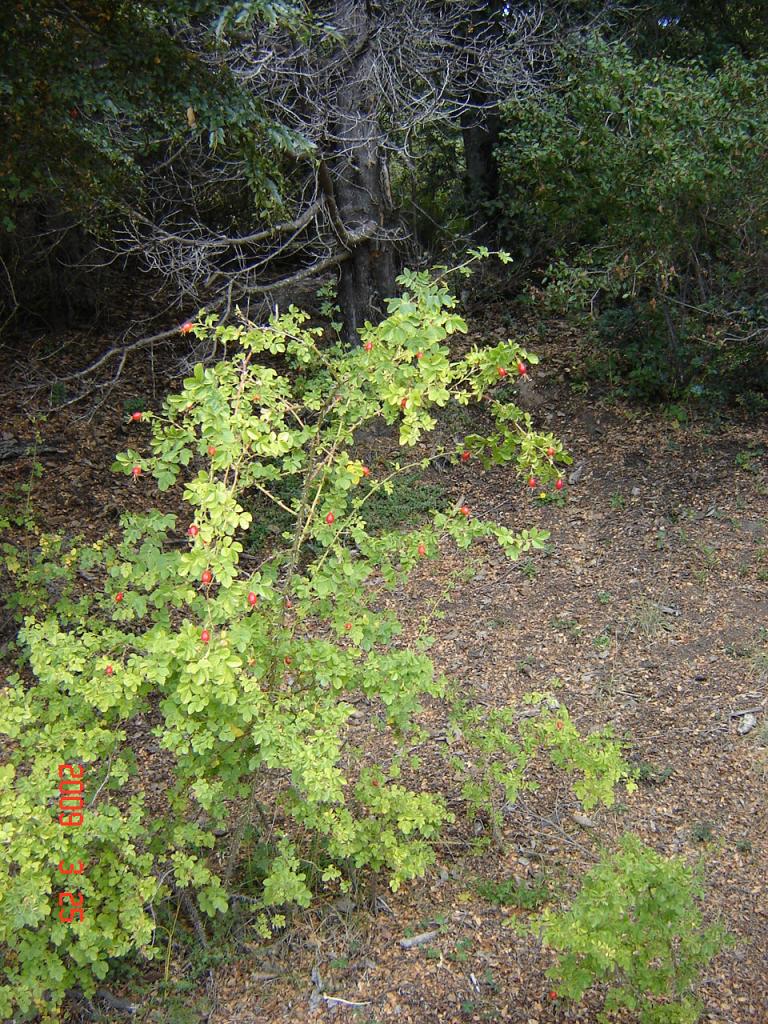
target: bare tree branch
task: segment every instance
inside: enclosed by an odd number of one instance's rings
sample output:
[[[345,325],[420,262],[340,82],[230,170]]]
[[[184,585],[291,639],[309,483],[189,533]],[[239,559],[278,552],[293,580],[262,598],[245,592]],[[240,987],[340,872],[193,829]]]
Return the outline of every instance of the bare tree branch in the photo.
[[[118,237],[102,244],[104,260],[132,257],[174,295],[175,309],[207,307],[225,317],[236,306],[340,268],[339,302],[344,309],[349,341],[370,309],[393,292],[395,271],[394,246],[408,235],[394,207],[389,185],[389,159],[408,154],[415,134],[428,125],[458,126],[462,117],[537,86],[554,41],[544,27],[539,5],[501,5],[479,0],[323,0],[308,4],[315,27],[305,35],[277,25],[213,49],[203,27],[186,26],[184,43],[215,76],[229,76],[258,102],[267,116],[291,137],[303,140],[301,152],[275,156],[275,196],[262,200],[254,186],[252,155],[234,145],[223,152],[209,148],[198,134],[183,146],[167,147],[145,171],[141,202],[126,212]],[[85,381],[109,367],[123,367],[128,354],[175,338],[175,327],[116,345],[64,381]],[[132,130],[117,114],[112,129],[115,139]]]

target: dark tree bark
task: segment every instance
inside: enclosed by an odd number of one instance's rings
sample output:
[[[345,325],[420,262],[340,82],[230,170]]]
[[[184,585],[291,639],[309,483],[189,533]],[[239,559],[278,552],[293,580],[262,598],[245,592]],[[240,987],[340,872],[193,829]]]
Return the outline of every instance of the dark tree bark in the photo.
[[[345,341],[351,345],[359,342],[358,332],[364,321],[383,309],[384,300],[395,293],[395,253],[385,238],[394,221],[394,210],[389,187],[386,141],[380,125],[373,67],[374,56],[369,44],[372,27],[369,6],[365,0],[342,0],[338,9],[338,22],[345,34],[344,45],[355,54],[348,77],[339,88],[337,101],[338,117],[334,129],[334,156],[331,162],[334,196],[343,234],[340,240],[344,244],[344,233],[365,231],[366,225],[374,226],[371,236],[352,245],[349,257],[340,266],[339,304],[342,310]]]
[[[462,116],[462,134],[465,163],[465,198],[476,236],[483,241],[491,241],[494,234],[492,217],[489,216],[489,203],[498,198],[499,188],[499,171],[494,149],[499,142],[500,119],[498,113],[492,109],[482,110],[469,110]]]
[[[394,295],[396,270],[396,257],[393,247],[382,236],[385,230],[392,227],[394,212],[388,185],[386,155],[372,119],[357,121],[359,128],[358,137],[346,156],[342,156],[336,165],[336,193],[339,212],[344,223],[358,230],[363,230],[366,224],[376,224],[376,230],[371,237],[359,242],[352,247],[350,255],[340,266],[339,302],[343,313],[345,340],[352,345],[359,341],[358,331],[365,321],[383,310],[385,299]]]
[[[490,241],[493,235],[492,223],[489,219],[489,202],[497,198],[499,189],[499,170],[494,151],[499,139],[500,119],[494,98],[489,91],[472,89],[468,97],[469,102],[461,117],[461,126],[465,165],[464,192],[474,231],[479,240]],[[503,0],[491,0],[483,8],[472,7],[466,32],[469,38],[485,28],[490,40],[500,35],[507,5]]]
[[[493,148],[497,128],[493,104],[500,97],[530,87],[531,54],[539,45],[541,15],[536,5],[513,9],[496,0],[310,0],[307,6],[313,19],[312,34],[293,33],[279,26],[255,36],[234,37],[221,51],[200,50],[215,69],[222,68],[263,103],[265,114],[300,142],[277,164],[275,177],[292,202],[282,202],[282,219],[264,223],[254,216],[225,218],[226,204],[212,217],[211,198],[233,194],[233,209],[243,211],[247,196],[236,191],[243,181],[236,158],[229,163],[199,149],[183,153],[184,167],[148,176],[144,211],[135,211],[125,231],[130,247],[149,267],[174,285],[189,307],[201,299],[225,319],[236,306],[262,297],[272,305],[288,290],[333,268],[338,274],[345,341],[356,344],[363,323],[383,312],[386,299],[394,295],[400,242],[405,235],[390,194],[388,166],[400,153],[409,161],[422,129],[441,124],[465,129],[468,180],[478,205],[493,198],[498,187]],[[446,175],[461,175],[461,168],[446,167]]]

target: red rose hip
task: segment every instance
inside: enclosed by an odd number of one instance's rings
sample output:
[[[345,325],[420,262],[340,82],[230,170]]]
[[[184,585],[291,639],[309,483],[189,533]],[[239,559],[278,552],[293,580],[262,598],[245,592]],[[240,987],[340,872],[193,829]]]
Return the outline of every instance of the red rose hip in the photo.
[[[142,420],[142,412],[138,411],[132,413],[131,418],[132,421],[137,422]]]
[[[193,523],[189,527],[187,531],[188,536],[192,538],[197,537],[199,533],[199,529],[197,525]]]
[[[115,596],[115,602],[119,603],[123,601],[124,596],[123,592],[118,592]]]
[[[258,600],[256,593],[251,591],[247,596],[247,601],[250,606],[253,607],[257,604]]]
[[[470,514],[470,510],[468,506],[464,505],[459,510],[460,514],[463,516],[468,517]]]
[[[200,639],[203,644],[208,644],[210,640],[210,633],[207,629],[203,629],[200,635]]]
[[[206,586],[210,585],[213,579],[212,572],[206,568],[201,575],[201,580],[202,584]]]
[[[325,520],[328,525],[332,525],[335,521],[335,515],[331,512],[330,512],[326,515]]]
[[[562,479],[558,479],[555,484],[555,487],[557,491],[561,491],[563,488],[564,484]]]

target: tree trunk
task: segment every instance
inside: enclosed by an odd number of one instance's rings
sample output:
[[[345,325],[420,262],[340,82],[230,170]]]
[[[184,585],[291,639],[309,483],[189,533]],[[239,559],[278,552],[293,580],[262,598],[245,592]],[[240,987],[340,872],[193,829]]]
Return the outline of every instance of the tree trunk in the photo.
[[[368,45],[369,17],[366,3],[355,0],[341,0],[339,23],[345,28],[345,50],[353,55],[346,80],[338,88],[339,123],[335,127],[336,151],[330,162],[334,196],[341,225],[341,243],[345,244],[344,234],[362,231],[369,224],[373,237],[348,245],[351,255],[341,266],[339,298],[344,324],[344,339],[349,344],[359,344],[359,331],[365,320],[383,311],[385,299],[394,293],[396,265],[393,243],[378,236],[394,224],[394,210],[390,191],[384,133],[379,122],[378,101],[372,71],[372,55]]]
[[[462,133],[465,162],[465,197],[475,233],[483,241],[491,241],[494,233],[493,224],[495,220],[488,204],[499,197],[499,171],[494,149],[499,141],[500,117],[493,110],[469,110],[462,117]]]
[[[499,140],[500,122],[498,110],[493,107],[491,97],[471,89],[467,98],[470,105],[461,117],[461,125],[465,163],[464,191],[467,207],[474,231],[479,240],[487,242],[492,240],[494,233],[493,224],[496,219],[488,205],[499,196],[499,172],[494,150]],[[500,31],[506,5],[505,0],[489,0],[481,7],[474,7],[470,16],[470,31]]]

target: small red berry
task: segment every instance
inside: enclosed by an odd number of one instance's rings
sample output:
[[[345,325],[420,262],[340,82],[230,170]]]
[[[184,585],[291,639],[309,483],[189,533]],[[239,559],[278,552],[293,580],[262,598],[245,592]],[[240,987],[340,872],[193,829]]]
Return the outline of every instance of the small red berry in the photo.
[[[558,479],[555,484],[555,487],[557,491],[561,491],[563,488],[564,484],[562,479]]]
[[[371,472],[369,468],[365,465],[362,469],[362,475],[365,477],[369,477]]]
[[[331,512],[330,512],[326,515],[325,520],[328,525],[332,525],[334,523],[335,519],[335,515]]]
[[[528,481],[528,486],[532,489],[536,488],[537,484],[535,477],[531,476]]]
[[[115,602],[119,603],[123,601],[124,596],[123,592],[118,592],[115,596]]]
[[[418,555],[422,557],[426,554],[426,548],[424,544],[420,543],[417,550],[418,550]]]
[[[216,447],[213,445],[209,445],[207,449],[208,455],[212,458],[216,455],[216,451],[217,451]]]
[[[471,456],[471,454],[468,450],[464,450],[461,454],[461,460],[465,462],[469,460]]]
[[[558,998],[558,994],[555,990],[551,990],[549,993],[549,997],[551,1000],[555,1000]]]
[[[525,363],[519,360],[517,364],[517,369],[520,376],[527,376],[527,369]]]
[[[138,411],[132,413],[131,418],[132,421],[137,422],[142,420],[142,412]]]
[[[187,534],[193,538],[197,537],[199,533],[199,529],[197,525],[191,524],[188,529]]]
[[[556,723],[556,729],[560,732],[563,728],[563,723],[561,720],[557,720]]]
[[[210,633],[207,629],[203,629],[200,635],[200,639],[203,644],[208,644],[210,640]]]
[[[247,596],[247,601],[250,606],[253,607],[257,604],[258,600],[258,595],[254,592],[249,592]]]
[[[555,449],[551,446],[546,449],[546,455],[551,458],[555,455]]]
[[[408,400],[407,396],[401,400],[400,404],[402,409],[406,409]]]
[[[498,369],[498,376],[502,378],[506,376],[508,371],[504,368],[500,367]]]
[[[111,664],[106,666],[105,670],[105,674],[108,676],[112,676],[114,672],[114,668]]]
[[[291,609],[293,606],[291,601],[289,598],[285,598],[284,604],[287,609]]]
[[[420,351],[419,351],[415,354],[415,358],[418,360],[422,359],[424,354]]]
[[[138,478],[142,473],[142,468],[138,465],[132,466],[131,474],[134,479]]]
[[[364,349],[367,353],[371,351],[373,347],[373,343],[371,341],[367,341],[364,345]]]
[[[290,666],[292,662],[292,658],[289,656],[284,657],[284,662],[286,666]]]
[[[187,320],[180,326],[179,330],[181,334],[186,334],[192,331],[194,326],[193,322],[191,320]]]
[[[352,623],[349,622],[345,623],[344,628],[346,631],[350,631],[352,628]]]
[[[201,580],[202,584],[206,586],[210,585],[213,579],[212,572],[206,568],[201,575]]]
[[[470,510],[468,506],[464,505],[459,510],[460,514],[463,516],[468,517],[470,514]]]

